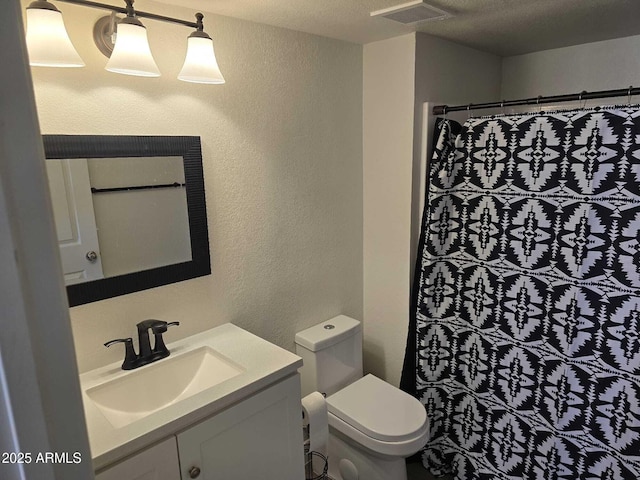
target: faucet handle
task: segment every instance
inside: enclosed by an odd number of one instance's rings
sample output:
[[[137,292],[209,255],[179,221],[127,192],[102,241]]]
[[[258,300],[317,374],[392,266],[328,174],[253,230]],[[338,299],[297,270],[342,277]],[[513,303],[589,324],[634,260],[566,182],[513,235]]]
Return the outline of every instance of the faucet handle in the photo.
[[[105,343],[104,344],[105,347],[109,347],[114,344],[119,343],[125,343],[132,342],[133,341],[131,337],[127,337],[129,338],[119,339],[117,339],[111,340]]]
[[[154,320],[151,324],[150,323],[152,332],[157,335],[158,334],[165,333],[167,330],[169,326],[177,326],[181,323],[177,322],[166,322],[158,320]]]
[[[117,339],[111,340],[103,344],[105,347],[109,347],[114,344],[119,343],[125,343],[125,358],[121,367],[124,370],[130,370],[136,368],[137,364],[138,357],[134,350],[133,343],[133,339],[130,337],[123,339]]]
[[[161,334],[166,332],[169,326],[178,326],[180,323],[176,321],[174,322],[162,322],[162,324],[159,324],[152,328],[153,334],[154,332],[155,342],[153,352],[156,358],[164,358],[170,354],[165,344],[163,338]]]

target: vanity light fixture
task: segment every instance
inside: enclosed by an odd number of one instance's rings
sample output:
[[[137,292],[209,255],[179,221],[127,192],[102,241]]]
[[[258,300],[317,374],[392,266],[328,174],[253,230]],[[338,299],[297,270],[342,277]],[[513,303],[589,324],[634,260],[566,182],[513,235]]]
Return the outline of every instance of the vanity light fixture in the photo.
[[[212,38],[204,32],[201,12],[196,14],[196,23],[147,12],[137,11],[133,8],[134,0],[125,0],[126,8],[109,5],[88,0],[56,0],[93,8],[110,10],[112,14],[98,20],[94,28],[94,40],[99,50],[109,58],[105,68],[112,72],[130,75],[153,77],[161,76],[148,44],[146,29],[138,18],[147,18],[177,24],[197,29],[188,38],[188,46],[186,58],[178,79],[189,82],[211,84],[225,84],[215,56]],[[36,0],[27,7],[27,44],[31,66],[84,66],[82,60],[75,50],[64,27],[60,11],[47,0]],[[117,19],[116,13],[127,15],[122,19]]]

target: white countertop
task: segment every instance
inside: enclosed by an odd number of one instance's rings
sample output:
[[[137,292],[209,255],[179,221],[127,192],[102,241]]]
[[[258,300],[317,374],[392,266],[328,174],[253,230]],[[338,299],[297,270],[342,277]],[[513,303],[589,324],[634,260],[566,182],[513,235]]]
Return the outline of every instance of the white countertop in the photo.
[[[268,342],[232,324],[226,324],[167,345],[172,357],[206,346],[212,348],[244,369],[241,373],[193,396],[177,402],[121,428],[115,428],[87,395],[86,391],[90,388],[148,367],[149,365],[130,371],[121,370],[121,361],[80,375],[80,380],[94,469],[101,469],[118,460],[180,431],[280,380],[296,372],[302,364],[302,359],[294,354]],[[164,361],[164,359],[151,364],[155,365]]]

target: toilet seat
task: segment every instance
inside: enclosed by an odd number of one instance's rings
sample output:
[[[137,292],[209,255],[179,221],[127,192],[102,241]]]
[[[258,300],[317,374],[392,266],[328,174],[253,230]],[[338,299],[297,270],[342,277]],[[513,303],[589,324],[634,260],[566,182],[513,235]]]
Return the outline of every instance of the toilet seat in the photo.
[[[426,412],[424,407],[418,400],[376,377],[369,374],[327,398],[327,406],[329,414],[329,425],[361,444],[376,452],[389,455],[411,455],[424,446],[428,433]]]

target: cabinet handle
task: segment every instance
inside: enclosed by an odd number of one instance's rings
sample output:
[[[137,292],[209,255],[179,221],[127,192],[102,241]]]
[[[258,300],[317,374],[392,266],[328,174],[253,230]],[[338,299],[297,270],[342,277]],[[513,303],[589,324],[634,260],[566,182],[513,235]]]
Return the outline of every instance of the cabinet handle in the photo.
[[[191,467],[188,473],[189,473],[190,478],[194,479],[198,477],[200,475],[201,471],[198,467],[194,466],[192,467]]]

